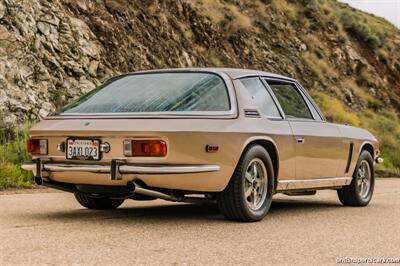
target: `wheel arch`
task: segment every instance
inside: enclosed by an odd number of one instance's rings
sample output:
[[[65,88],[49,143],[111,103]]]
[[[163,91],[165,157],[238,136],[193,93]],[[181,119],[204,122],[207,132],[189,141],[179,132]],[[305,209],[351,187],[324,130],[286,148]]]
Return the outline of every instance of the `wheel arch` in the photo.
[[[371,155],[374,160],[375,156],[375,152],[374,147],[372,143],[368,141],[366,141],[361,144],[359,152],[359,157],[361,154],[363,150],[368,151]]]
[[[259,136],[257,137],[253,137],[248,139],[242,147],[241,156],[243,156],[243,153],[246,148],[251,145],[259,145],[263,147],[268,153],[270,156],[272,161],[274,172],[274,187],[275,189],[278,181],[279,167],[279,153],[275,143],[273,139],[265,136]]]

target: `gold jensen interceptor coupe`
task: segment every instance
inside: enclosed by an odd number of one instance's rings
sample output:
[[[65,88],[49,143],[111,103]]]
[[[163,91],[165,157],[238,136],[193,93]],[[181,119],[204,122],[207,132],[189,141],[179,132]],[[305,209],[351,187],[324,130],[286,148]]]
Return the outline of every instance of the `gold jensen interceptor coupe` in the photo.
[[[142,200],[161,199],[186,202],[217,201],[219,208],[226,218],[241,221],[258,221],[268,213],[274,193],[283,193],[290,195],[314,195],[318,189],[333,189],[337,191],[340,201],[347,206],[365,206],[370,202],[374,187],[374,162],[382,163],[376,138],[365,130],[346,125],[341,125],[328,122],[304,88],[294,79],[261,71],[238,69],[193,68],[161,70],[138,72],[117,76],[38,123],[31,130],[27,148],[34,160],[23,164],[23,169],[34,171],[36,183],[73,193],[80,204],[90,209],[113,209],[121,205],[125,199]]]

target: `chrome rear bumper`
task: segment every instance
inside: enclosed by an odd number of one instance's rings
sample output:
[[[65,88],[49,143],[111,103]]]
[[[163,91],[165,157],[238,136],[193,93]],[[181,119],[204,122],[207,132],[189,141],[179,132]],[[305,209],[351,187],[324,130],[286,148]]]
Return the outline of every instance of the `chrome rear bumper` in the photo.
[[[185,165],[149,164],[128,164],[120,160],[112,160],[111,164],[87,164],[65,163],[52,162],[48,161],[35,160],[33,161],[23,163],[21,167],[25,170],[29,170],[35,172],[37,176],[41,176],[41,172],[83,172],[100,173],[111,174],[111,179],[119,180],[121,174],[180,174],[195,173],[212,172],[220,170],[220,166],[211,164],[193,165]]]

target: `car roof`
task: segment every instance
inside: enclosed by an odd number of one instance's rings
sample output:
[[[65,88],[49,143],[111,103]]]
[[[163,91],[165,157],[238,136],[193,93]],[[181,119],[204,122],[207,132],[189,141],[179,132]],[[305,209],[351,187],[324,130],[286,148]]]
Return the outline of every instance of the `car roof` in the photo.
[[[267,77],[283,79],[288,80],[295,81],[294,79],[286,76],[281,75],[268,72],[250,69],[232,68],[213,68],[205,67],[203,68],[176,68],[158,69],[141,71],[133,72],[136,73],[161,72],[165,72],[188,71],[203,71],[217,73],[217,74],[224,73],[230,77],[232,79],[236,79],[248,76],[267,76]]]

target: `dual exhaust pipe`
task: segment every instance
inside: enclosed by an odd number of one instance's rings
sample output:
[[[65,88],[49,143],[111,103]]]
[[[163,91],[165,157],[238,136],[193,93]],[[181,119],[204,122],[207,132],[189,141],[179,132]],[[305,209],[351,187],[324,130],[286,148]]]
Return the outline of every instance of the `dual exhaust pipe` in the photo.
[[[208,198],[194,197],[189,197],[183,196],[177,197],[173,195],[166,194],[155,190],[144,188],[136,182],[132,181],[128,181],[126,185],[126,189],[128,192],[125,197],[130,197],[136,194],[147,196],[154,198],[163,199],[168,201],[179,202],[200,203],[209,202],[213,202],[213,199]],[[76,185],[67,183],[57,182],[44,180],[41,176],[35,175],[34,180],[37,185],[41,185],[60,190],[68,192],[75,193],[80,191]]]
[[[196,203],[196,204],[201,203],[215,203],[215,198],[211,197],[207,197],[205,194],[206,197],[188,197],[184,196],[178,197],[153,190],[147,189],[142,187],[138,184],[133,181],[128,181],[126,187],[127,185],[128,190],[132,192],[132,194],[138,194],[148,196],[155,198],[162,199],[169,201],[177,202]]]
[[[138,194],[139,194],[143,195],[175,202],[182,201],[182,199],[156,191],[143,188],[136,183],[132,181],[128,181],[126,185],[126,189],[128,190],[131,195]],[[53,188],[73,193],[78,192],[78,190],[75,185],[56,182],[46,181],[40,176],[36,176],[35,175],[34,180],[37,185],[42,185]]]

